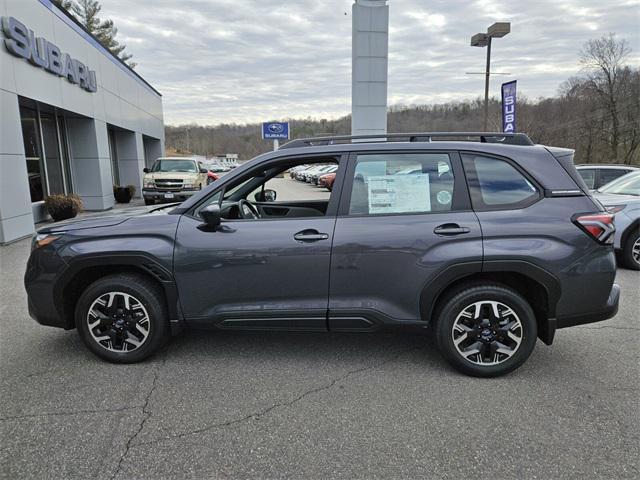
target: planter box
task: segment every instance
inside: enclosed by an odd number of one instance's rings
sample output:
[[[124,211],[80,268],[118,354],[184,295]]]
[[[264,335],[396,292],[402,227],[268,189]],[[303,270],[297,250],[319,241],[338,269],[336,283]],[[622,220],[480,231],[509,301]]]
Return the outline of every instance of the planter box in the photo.
[[[117,203],[129,203],[133,197],[133,192],[127,187],[114,187],[113,191],[115,199]]]

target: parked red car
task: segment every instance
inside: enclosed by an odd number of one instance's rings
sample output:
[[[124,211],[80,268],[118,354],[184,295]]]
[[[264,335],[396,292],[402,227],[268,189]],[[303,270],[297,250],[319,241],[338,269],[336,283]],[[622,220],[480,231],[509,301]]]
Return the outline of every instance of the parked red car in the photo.
[[[336,174],[337,173],[333,172],[320,176],[318,180],[318,186],[322,187],[326,187],[330,192],[331,191],[336,177]]]
[[[220,175],[217,174],[209,170],[207,174],[207,185],[211,184],[212,183],[220,178]]]

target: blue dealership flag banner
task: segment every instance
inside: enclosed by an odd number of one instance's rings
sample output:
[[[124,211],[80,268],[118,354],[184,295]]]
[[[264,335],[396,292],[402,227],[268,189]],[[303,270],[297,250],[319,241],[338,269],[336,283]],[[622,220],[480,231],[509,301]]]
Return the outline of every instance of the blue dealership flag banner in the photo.
[[[263,122],[262,125],[262,139],[271,139],[275,140],[284,139],[284,140],[289,139],[289,122]]]
[[[515,133],[516,129],[516,80],[502,84],[502,118],[503,132],[508,133]]]

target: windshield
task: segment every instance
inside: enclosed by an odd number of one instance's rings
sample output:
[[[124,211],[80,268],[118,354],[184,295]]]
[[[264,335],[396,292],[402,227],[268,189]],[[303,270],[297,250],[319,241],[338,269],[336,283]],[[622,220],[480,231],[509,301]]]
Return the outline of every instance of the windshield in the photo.
[[[197,173],[198,171],[196,166],[196,162],[192,160],[168,159],[161,160],[157,160],[154,164],[152,168],[152,172],[184,172]]]
[[[640,171],[629,173],[609,183],[601,188],[598,192],[612,194],[631,195],[640,196]]]

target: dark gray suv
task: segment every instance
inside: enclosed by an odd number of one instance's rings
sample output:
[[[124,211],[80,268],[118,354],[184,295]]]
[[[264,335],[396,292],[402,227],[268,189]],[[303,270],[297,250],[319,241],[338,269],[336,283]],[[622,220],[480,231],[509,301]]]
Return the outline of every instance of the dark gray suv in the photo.
[[[615,283],[614,218],[593,198],[572,163],[573,151],[534,144],[524,134],[420,133],[365,137],[339,137],[296,140],[249,161],[179,205],[152,210],[143,215],[114,216],[57,224],[41,229],[34,238],[25,278],[30,314],[41,324],[78,330],[89,349],[110,362],[136,362],[147,357],[184,326],[239,330],[363,332],[403,328],[431,330],[445,358],[457,369],[475,376],[495,376],[514,370],[528,358],[538,338],[550,346],[557,329],[607,319],[617,312],[620,290]],[[332,193],[290,180],[283,172],[300,164],[337,164],[338,168]]]

